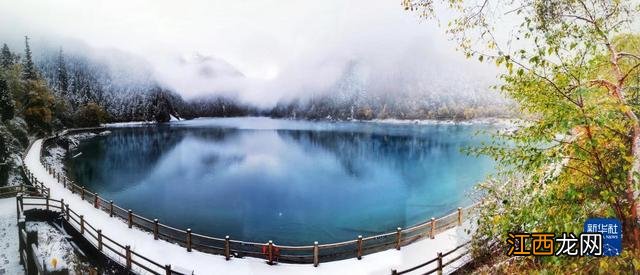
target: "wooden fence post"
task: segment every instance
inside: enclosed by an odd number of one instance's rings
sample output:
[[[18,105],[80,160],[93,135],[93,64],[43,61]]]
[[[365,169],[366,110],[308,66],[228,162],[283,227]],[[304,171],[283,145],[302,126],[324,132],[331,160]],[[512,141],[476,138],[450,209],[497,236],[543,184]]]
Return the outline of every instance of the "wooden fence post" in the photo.
[[[67,181],[65,176],[63,179],[63,185],[66,190],[67,187]]]
[[[171,266],[172,265],[165,265],[165,274],[168,275],[172,275]]]
[[[47,194],[47,199],[49,199],[51,195],[51,193],[50,188],[46,188]]]
[[[187,251],[190,252],[192,251],[192,233],[190,228],[189,228],[186,230],[187,234],[187,238],[186,243],[187,247]]]
[[[64,216],[64,200],[62,197],[60,200],[60,206],[61,212]]]
[[[360,260],[362,259],[362,247],[363,239],[362,235],[359,235],[357,239],[357,259]]]
[[[98,250],[101,251],[102,251],[102,231],[103,230],[99,229],[97,231],[98,246]]]
[[[126,268],[127,270],[131,270],[131,263],[132,261],[131,256],[131,252],[130,245],[126,245],[125,248],[126,264]]]
[[[158,219],[154,219],[154,227],[153,231],[154,235],[154,240],[158,240],[159,229],[158,226],[159,228],[159,223]]]
[[[109,209],[109,216],[112,217],[113,217],[113,200],[110,200],[109,203],[110,204]]]
[[[98,200],[99,196],[98,193],[94,193],[94,206],[95,208],[99,208]]]
[[[268,256],[268,263],[269,265],[273,265],[273,242],[274,241],[270,240],[268,242],[268,252],[267,250]]]
[[[459,206],[457,210],[458,212],[458,226],[461,226],[462,222],[462,208],[460,207]]]
[[[392,270],[391,274],[393,275],[397,275],[398,273],[396,269],[392,269]]]
[[[80,215],[80,234],[83,235],[84,233],[84,216],[82,215]]]
[[[441,275],[443,272],[443,266],[442,259],[443,261],[442,252],[438,252],[437,255],[437,263],[438,265],[437,270],[439,275]]]
[[[313,259],[314,267],[317,267],[319,264],[319,249],[318,242],[316,241],[314,242],[313,253]]]
[[[20,220],[21,212],[20,210],[22,209],[22,201],[23,197],[21,193],[20,195],[16,197],[16,202],[17,216],[17,220]]]
[[[400,227],[399,226],[396,230],[396,249],[399,250],[401,249],[401,240],[402,228]]]
[[[70,215],[69,208],[69,204],[65,204],[66,218],[69,223],[70,220]]]
[[[131,209],[129,209],[128,212],[128,228],[132,228],[133,222],[133,214]]]
[[[46,209],[48,212],[49,208],[49,198],[48,195],[45,199],[46,203]]]
[[[434,239],[435,237],[435,225],[436,223],[435,218],[432,217],[431,220],[430,238],[430,239]]]
[[[225,258],[227,261],[230,260],[230,236],[226,235],[228,236],[225,236],[225,241],[224,250]]]
[[[81,199],[84,200],[85,198],[85,189],[84,185],[81,189]]]

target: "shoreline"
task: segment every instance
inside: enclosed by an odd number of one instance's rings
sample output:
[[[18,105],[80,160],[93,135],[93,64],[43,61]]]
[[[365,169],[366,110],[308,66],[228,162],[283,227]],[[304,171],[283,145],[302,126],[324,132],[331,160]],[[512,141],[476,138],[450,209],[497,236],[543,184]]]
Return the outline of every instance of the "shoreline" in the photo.
[[[51,168],[54,171],[62,177],[70,178],[64,160],[73,149],[77,147],[77,144],[67,150],[58,145],[51,147],[45,146],[42,143],[43,151],[50,155],[43,158],[43,159]],[[102,134],[88,134],[84,132],[80,132],[78,133],[62,133],[57,138],[64,137],[62,136],[74,137],[79,143],[101,135]],[[428,227],[430,221],[428,219],[405,227],[405,229],[409,229],[421,227]],[[470,203],[461,205],[463,206],[459,207],[466,210],[476,208],[479,204],[478,200],[474,202],[474,199],[470,199]],[[455,209],[453,209],[440,214],[436,219],[442,219],[450,216],[455,213]],[[380,233],[376,235],[383,235],[395,232],[391,229]],[[303,244],[279,244],[286,246],[299,246]],[[352,239],[348,239],[346,240],[332,242],[337,243],[352,241]],[[84,183],[78,182],[78,186],[84,186]],[[448,229],[443,230],[439,230],[438,234],[442,233]],[[106,129],[101,132],[109,132]],[[94,190],[85,189],[90,192]],[[223,236],[218,236],[216,237],[220,238]]]
[[[279,263],[275,265],[267,265],[263,259],[250,257],[237,258],[227,261],[224,256],[200,252],[196,250],[189,252],[181,246],[162,240],[154,240],[151,233],[135,228],[128,228],[126,223],[110,217],[108,213],[100,210],[62,186],[53,176],[49,174],[39,161],[39,154],[43,139],[38,139],[25,158],[25,163],[36,178],[50,189],[52,199],[62,199],[80,215],[84,214],[87,222],[102,230],[105,235],[111,236],[117,242],[130,245],[137,253],[161,263],[202,274],[223,273],[246,274],[299,274],[303,273],[324,274],[337,274],[350,269],[352,274],[388,274],[392,269],[403,270],[425,262],[435,257],[437,253],[447,251],[469,240],[471,236],[468,231],[473,231],[474,225],[473,219],[467,219],[459,226],[447,229],[435,235],[434,239],[425,238],[405,246],[401,250],[391,249],[364,255],[361,260],[349,259],[325,262],[316,267],[311,264],[299,264]],[[424,268],[434,267],[434,263]],[[122,263],[121,259],[115,258]]]
[[[78,142],[70,146],[68,150],[57,144],[50,146],[43,146],[43,152],[47,152],[47,156],[43,156],[43,161],[50,166],[52,170],[64,177],[70,178],[69,174],[64,161],[80,143],[94,138],[100,136],[104,133],[110,134],[108,127],[96,132],[97,128],[87,128],[85,133],[82,129],[69,129],[58,134],[56,138],[66,137]],[[469,203],[460,205],[462,209],[471,209],[478,205],[478,201],[472,198]],[[425,220],[420,222],[406,226],[406,228],[414,228],[424,226],[428,226],[430,220]],[[452,215],[455,209],[439,214],[438,219]],[[393,229],[376,234],[381,235],[392,233]],[[85,186],[82,182],[76,182],[80,186]],[[336,241],[337,242],[352,241],[349,238],[348,240]],[[142,125],[150,125],[148,122]],[[92,192],[92,190],[87,189],[87,191]],[[284,244],[287,245],[294,245],[292,244]]]
[[[481,118],[477,118],[466,120],[440,119],[397,119],[393,118],[383,119],[361,120],[354,119],[348,120],[322,119],[312,119],[284,118],[277,118],[265,116],[238,116],[234,117],[199,117],[191,119],[186,119],[174,120],[167,122],[142,121],[119,122],[100,124],[101,127],[109,128],[130,127],[162,125],[168,125],[185,122],[193,121],[216,120],[247,119],[265,119],[275,121],[302,122],[319,123],[350,123],[375,124],[398,125],[416,125],[420,126],[437,125],[492,125],[510,128],[515,126],[522,119],[510,118],[501,118],[495,117]]]

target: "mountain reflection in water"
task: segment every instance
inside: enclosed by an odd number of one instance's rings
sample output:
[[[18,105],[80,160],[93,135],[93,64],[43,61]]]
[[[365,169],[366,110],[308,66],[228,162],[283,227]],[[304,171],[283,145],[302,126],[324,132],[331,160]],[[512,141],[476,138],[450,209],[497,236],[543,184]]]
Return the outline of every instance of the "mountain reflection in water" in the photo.
[[[203,119],[150,127],[113,128],[110,135],[97,137],[82,143],[70,156],[82,152],[77,158],[67,158],[66,163],[76,181],[119,205],[149,218],[157,218],[163,223],[180,228],[192,228],[193,232],[220,237],[230,235],[234,239],[262,242],[273,240],[277,243],[290,245],[335,242],[391,231],[399,226],[404,228],[432,217],[446,214],[458,207],[470,203],[468,196],[472,186],[493,170],[493,162],[486,158],[470,157],[459,151],[462,147],[477,145],[489,137],[474,134],[479,130],[492,129],[487,125],[405,125],[347,122],[314,122],[279,120],[264,118],[228,118],[224,119]]]

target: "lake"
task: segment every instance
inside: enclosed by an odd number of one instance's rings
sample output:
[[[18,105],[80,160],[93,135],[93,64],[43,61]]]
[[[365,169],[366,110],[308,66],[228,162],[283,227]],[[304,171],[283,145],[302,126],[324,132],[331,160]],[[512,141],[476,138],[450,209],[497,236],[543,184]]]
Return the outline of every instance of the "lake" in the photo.
[[[192,228],[193,232],[218,237],[228,235],[237,240],[264,242],[271,240],[279,244],[309,245],[316,241],[326,243],[354,239],[359,235],[368,236],[406,227],[453,212],[457,207],[471,204],[469,196],[474,185],[494,170],[494,163],[489,158],[468,156],[460,151],[467,146],[475,146],[490,139],[485,135],[475,135],[480,130],[490,130],[494,127],[487,124],[470,125],[356,122],[311,122],[252,117],[236,118],[199,119],[152,126],[133,126],[110,128],[111,134],[83,141],[65,160],[71,178],[103,197],[148,218],[158,218],[162,223],[182,229]]]

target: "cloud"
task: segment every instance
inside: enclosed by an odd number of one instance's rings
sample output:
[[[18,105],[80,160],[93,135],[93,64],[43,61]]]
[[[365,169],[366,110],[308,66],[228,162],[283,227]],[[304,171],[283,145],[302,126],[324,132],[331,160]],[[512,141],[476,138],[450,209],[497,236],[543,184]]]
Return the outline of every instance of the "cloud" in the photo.
[[[265,106],[281,100],[327,91],[342,74],[348,65],[356,62],[365,69],[368,81],[381,92],[389,93],[400,87],[412,87],[425,86],[406,82],[437,83],[439,87],[462,80],[487,88],[486,80],[493,79],[496,71],[492,66],[465,60],[433,22],[421,23],[415,15],[404,11],[398,1],[378,0],[340,0],[306,1],[285,0],[209,1],[203,0],[181,1],[155,0],[68,0],[64,1],[42,0],[0,0],[0,36],[18,40],[25,34],[54,43],[66,39],[79,40],[94,48],[117,49],[142,57],[152,66],[157,79],[187,98],[211,94],[226,94],[236,96],[244,101]]]

